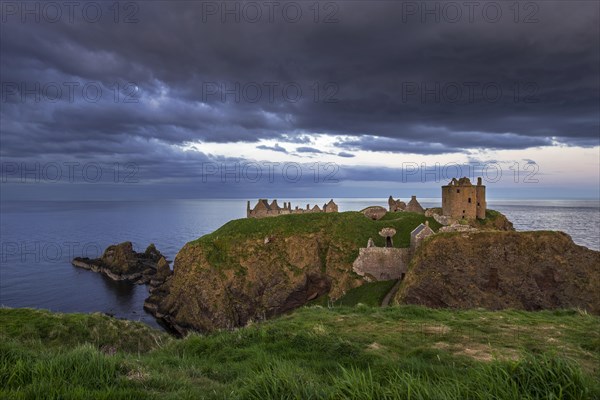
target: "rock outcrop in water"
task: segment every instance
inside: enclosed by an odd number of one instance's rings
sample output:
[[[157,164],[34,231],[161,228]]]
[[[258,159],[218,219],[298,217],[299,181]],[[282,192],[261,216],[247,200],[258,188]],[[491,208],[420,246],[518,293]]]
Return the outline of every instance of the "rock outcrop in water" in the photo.
[[[72,260],[72,265],[76,267],[87,269],[95,272],[99,272],[117,281],[128,281],[140,284],[150,284],[153,288],[163,283],[172,273],[165,258],[156,248],[154,244],[150,244],[143,253],[138,253],[134,251],[131,242],[124,242],[119,244],[109,246],[100,258],[94,259],[77,257]]]
[[[401,288],[396,296],[396,302],[406,304],[417,304],[432,307],[443,307],[464,309],[481,307],[494,310],[510,308],[528,310],[567,308],[580,308],[600,315],[600,253],[575,244],[566,233],[547,231],[521,232],[481,231],[480,232],[437,234],[426,240],[413,259]]]

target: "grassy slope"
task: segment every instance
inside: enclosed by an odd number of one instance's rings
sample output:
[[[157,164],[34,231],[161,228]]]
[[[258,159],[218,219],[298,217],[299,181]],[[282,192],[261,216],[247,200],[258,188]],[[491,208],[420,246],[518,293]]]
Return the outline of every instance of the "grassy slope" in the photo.
[[[411,306],[381,308],[359,307],[333,308],[309,307],[270,321],[237,330],[204,336],[194,335],[178,340],[134,322],[116,320],[99,315],[58,314],[22,309],[0,309],[0,398],[253,398],[257,399],[280,398],[397,398],[411,393],[412,398],[505,398],[549,398],[551,393],[567,398],[594,398],[600,395],[598,380],[600,355],[600,318],[572,311],[542,312],[533,313],[512,311],[495,312],[434,310]],[[112,347],[118,349],[115,355],[107,354]]]
[[[389,292],[396,282],[396,280],[388,280],[386,281],[368,282],[356,288],[351,289],[343,296],[331,304],[334,306],[355,306],[359,304],[374,307],[380,306],[386,294]],[[327,296],[321,296],[321,297],[312,301],[310,305],[328,306],[332,303]]]
[[[358,253],[358,248],[366,246],[368,239],[372,238],[377,246],[385,246],[385,239],[379,236],[378,232],[385,227],[392,227],[396,229],[397,233],[394,238],[394,247],[410,247],[410,232],[420,224],[428,220],[432,229],[437,230],[441,226],[435,220],[416,213],[407,212],[389,213],[381,220],[375,221],[369,219],[359,212],[343,212],[339,213],[294,214],[260,219],[240,219],[230,221],[212,233],[204,236],[191,243],[202,246],[207,250],[209,259],[213,265],[224,268],[237,267],[235,260],[229,260],[226,256],[232,244],[248,239],[263,239],[267,236],[285,236],[309,234],[318,234],[333,240],[339,244],[343,243],[355,250],[348,253],[350,258],[355,259]]]
[[[434,219],[420,214],[409,212],[403,212],[387,213],[381,220],[375,221],[369,219],[359,212],[342,212],[340,213],[316,213],[284,215],[260,219],[250,219],[246,218],[230,221],[215,231],[191,242],[206,249],[212,265],[226,269],[238,267],[237,261],[228,257],[231,244],[238,243],[247,239],[263,239],[267,236],[284,236],[311,234],[317,234],[332,239],[338,244],[345,244],[349,249],[348,253],[349,259],[354,260],[358,254],[358,248],[366,246],[368,239],[372,238],[376,246],[385,246],[385,239],[379,236],[378,232],[385,227],[393,227],[397,232],[394,238],[394,247],[410,247],[410,232],[420,224],[428,221],[431,228],[436,231],[442,226]],[[482,227],[492,225],[497,218],[504,218],[501,214],[493,210],[487,210],[487,220],[475,222]]]

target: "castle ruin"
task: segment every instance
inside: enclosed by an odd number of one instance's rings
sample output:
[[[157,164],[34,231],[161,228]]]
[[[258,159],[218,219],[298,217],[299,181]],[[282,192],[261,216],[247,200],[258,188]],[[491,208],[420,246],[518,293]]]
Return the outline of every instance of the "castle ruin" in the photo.
[[[358,256],[353,263],[353,271],[362,276],[368,281],[378,281],[394,279],[401,279],[406,272],[408,264],[410,260],[410,249],[393,247],[393,237],[396,233],[396,229],[389,227],[385,227],[378,234],[385,239],[385,247],[376,247],[371,237],[369,239],[366,248],[360,248]]]
[[[410,237],[410,248],[402,248],[394,247],[393,238],[397,231],[391,227],[387,227],[380,230],[379,235],[385,239],[384,247],[376,247],[372,238],[369,238],[366,248],[359,248],[359,254],[353,263],[353,271],[362,276],[369,281],[377,281],[395,279],[403,279],[411,260],[417,249],[426,238],[436,233],[429,227],[427,220],[412,231]]]
[[[453,178],[448,185],[442,187],[442,215],[458,219],[485,219],[486,213],[486,208],[485,187],[482,183],[482,178],[478,177],[476,186],[472,185],[468,177],[464,177],[459,179]]]
[[[382,229],[379,233],[385,240],[384,248],[375,246],[374,241],[370,238],[365,248],[359,248],[359,254],[353,263],[353,271],[370,281],[394,279],[403,279],[412,258],[425,239],[435,234],[428,221],[426,220],[410,232],[410,248],[394,248],[392,237],[396,234],[396,230],[390,227]],[[479,177],[476,186],[472,185],[469,179],[465,177],[460,179],[455,178],[447,185],[442,187],[442,217],[435,213],[432,208],[426,213],[414,195],[409,202],[405,203],[390,196],[388,200],[389,212],[415,212],[434,218],[439,222],[438,218],[455,219],[484,219],[486,210],[485,187]],[[363,212],[370,219],[377,220],[385,216],[385,208],[377,206],[367,207]],[[470,225],[457,225],[458,226],[473,229]],[[452,229],[456,229],[453,224]]]
[[[306,209],[297,207],[292,208],[291,202],[284,202],[283,207],[279,206],[276,199],[269,204],[268,199],[259,199],[256,205],[251,210],[250,205],[250,201],[247,202],[247,218],[261,218],[277,216],[281,215],[294,214],[314,213],[323,212],[329,213],[334,212],[338,213],[338,206],[332,199],[321,208],[317,205],[315,205],[311,208],[309,204],[306,205]]]
[[[395,200],[391,195],[388,199],[389,212],[403,211],[414,212],[422,214],[424,213],[424,209],[417,200],[415,195],[413,195],[408,203],[408,204],[400,200],[401,199]]]
[[[389,196],[388,202],[389,210],[390,212],[403,211],[404,211],[406,207],[406,203],[400,200],[401,199],[396,200],[391,196]]]

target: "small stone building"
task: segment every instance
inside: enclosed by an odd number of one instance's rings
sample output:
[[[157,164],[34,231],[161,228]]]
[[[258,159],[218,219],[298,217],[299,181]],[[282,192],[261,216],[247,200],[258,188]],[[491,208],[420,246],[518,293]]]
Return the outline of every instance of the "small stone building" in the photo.
[[[323,210],[326,212],[338,212],[338,206],[332,199],[327,203],[325,204]]]
[[[482,183],[482,180],[479,176],[476,186],[472,185],[468,177],[464,177],[459,179],[453,178],[449,184],[442,187],[442,214],[457,219],[485,219],[486,209],[485,187]]]
[[[410,241],[410,246],[412,254],[416,250],[424,239],[434,234],[434,232],[429,226],[429,221],[426,221],[425,224],[421,224],[411,232]]]
[[[424,210],[423,208],[417,200],[415,195],[411,196],[411,200],[409,202],[406,206],[405,211],[413,212],[421,214],[424,214]]]

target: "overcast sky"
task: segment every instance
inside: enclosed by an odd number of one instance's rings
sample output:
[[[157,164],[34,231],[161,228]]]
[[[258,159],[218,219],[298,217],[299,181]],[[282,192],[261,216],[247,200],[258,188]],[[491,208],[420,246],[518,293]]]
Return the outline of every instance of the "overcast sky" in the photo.
[[[566,198],[600,198],[600,3],[595,1],[471,2],[354,1],[240,2],[185,1],[119,2],[2,2],[0,31],[2,199],[258,197],[378,197],[439,196],[439,186],[455,175],[484,176],[491,197]]]

